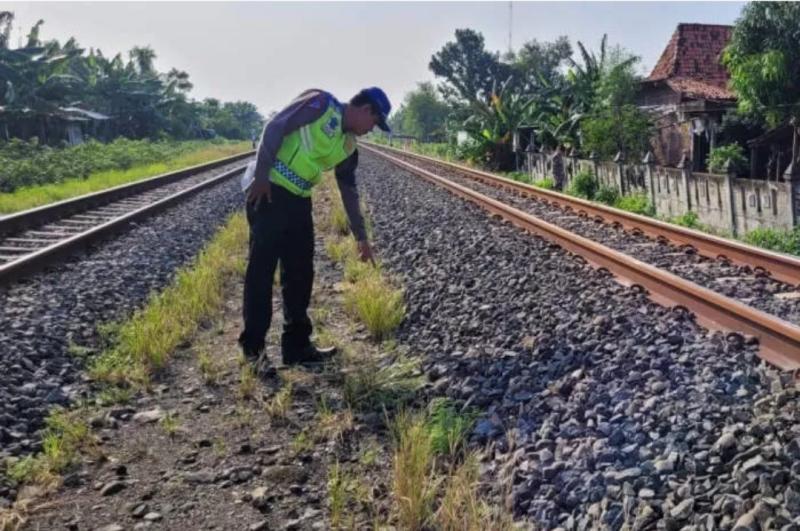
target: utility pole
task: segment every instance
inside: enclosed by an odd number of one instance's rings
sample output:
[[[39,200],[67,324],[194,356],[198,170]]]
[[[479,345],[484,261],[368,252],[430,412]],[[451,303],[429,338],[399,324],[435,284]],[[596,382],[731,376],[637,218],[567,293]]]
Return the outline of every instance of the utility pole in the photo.
[[[509,0],[508,5],[509,18],[508,23],[508,48],[509,56],[513,52],[512,44],[512,37],[513,15],[513,2]]]

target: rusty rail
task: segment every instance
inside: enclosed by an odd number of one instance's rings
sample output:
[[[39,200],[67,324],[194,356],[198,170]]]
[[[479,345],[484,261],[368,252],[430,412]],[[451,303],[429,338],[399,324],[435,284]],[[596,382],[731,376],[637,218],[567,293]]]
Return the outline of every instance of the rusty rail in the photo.
[[[664,238],[680,246],[692,246],[699,254],[712,258],[722,258],[763,271],[778,280],[800,287],[800,258],[774,252],[647,217],[553,191],[538,188],[500,176],[465,166],[381,145],[368,144],[377,148],[448,167],[486,184],[505,187],[542,201],[579,212],[583,212],[592,217],[598,216],[611,223],[620,224],[624,229],[640,231],[654,238]]]
[[[464,198],[526,230],[541,236],[584,258],[595,267],[605,268],[623,284],[642,286],[654,301],[665,306],[679,306],[684,307],[695,314],[699,323],[712,330],[721,330],[752,335],[760,341],[760,357],[784,370],[797,371],[800,367],[800,328],[787,322],[619,252],[542,220],[372,147],[364,146],[367,150],[376,153],[402,168],[422,177]]]

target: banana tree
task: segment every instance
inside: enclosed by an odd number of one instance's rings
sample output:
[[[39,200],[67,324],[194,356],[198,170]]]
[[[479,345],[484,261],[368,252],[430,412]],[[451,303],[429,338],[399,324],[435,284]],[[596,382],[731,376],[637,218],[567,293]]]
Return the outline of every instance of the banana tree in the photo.
[[[69,104],[84,84],[81,79],[72,72],[72,65],[82,52],[72,40],[63,47],[56,42],[41,44],[38,40],[38,31],[39,23],[32,29],[25,47],[14,49],[8,48],[7,29],[12,19],[8,14],[0,14],[0,34],[4,35],[0,43],[0,104],[3,121],[7,123],[14,121],[29,121],[36,124],[41,142],[47,142],[47,124],[49,119],[58,115],[60,108]]]
[[[512,140],[515,130],[528,119],[528,110],[534,102],[534,98],[515,93],[512,88],[512,78],[510,77],[498,87],[495,83],[488,101],[473,100],[469,103],[472,114],[464,123],[464,128],[478,146],[478,151],[481,155],[484,163],[499,170],[508,171],[514,169],[514,161],[512,147]]]
[[[580,122],[586,114],[575,107],[575,96],[572,90],[572,85],[568,82],[554,83],[543,78],[540,83],[541,87],[535,98],[530,110],[530,118],[529,123],[533,126],[537,143],[553,150],[557,146],[562,145],[568,148],[580,146]]]

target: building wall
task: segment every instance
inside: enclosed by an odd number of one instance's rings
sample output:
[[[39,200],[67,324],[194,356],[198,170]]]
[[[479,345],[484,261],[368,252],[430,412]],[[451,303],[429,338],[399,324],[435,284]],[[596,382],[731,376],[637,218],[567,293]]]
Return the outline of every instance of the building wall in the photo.
[[[793,197],[797,194],[800,203],[800,193],[793,189],[792,183],[738,178],[726,175],[704,173],[658,165],[648,165],[639,163],[621,164],[613,162],[565,157],[565,165],[568,181],[579,170],[591,171],[601,185],[610,186],[628,193],[647,193],[655,208],[656,216],[668,219],[695,212],[700,223],[709,227],[720,233],[741,236],[756,228],[766,228],[791,229],[795,223],[792,208]],[[551,176],[551,160],[542,153],[527,153],[526,168],[534,180]]]

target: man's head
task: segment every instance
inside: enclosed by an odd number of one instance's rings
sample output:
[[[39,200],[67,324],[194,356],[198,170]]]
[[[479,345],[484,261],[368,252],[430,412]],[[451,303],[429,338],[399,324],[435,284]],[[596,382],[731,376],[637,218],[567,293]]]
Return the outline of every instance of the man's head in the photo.
[[[386,119],[391,109],[391,105],[385,93],[380,88],[373,87],[362,90],[351,99],[344,112],[343,121],[344,129],[359,136],[363,135],[371,131],[376,125],[386,132],[390,131]]]

